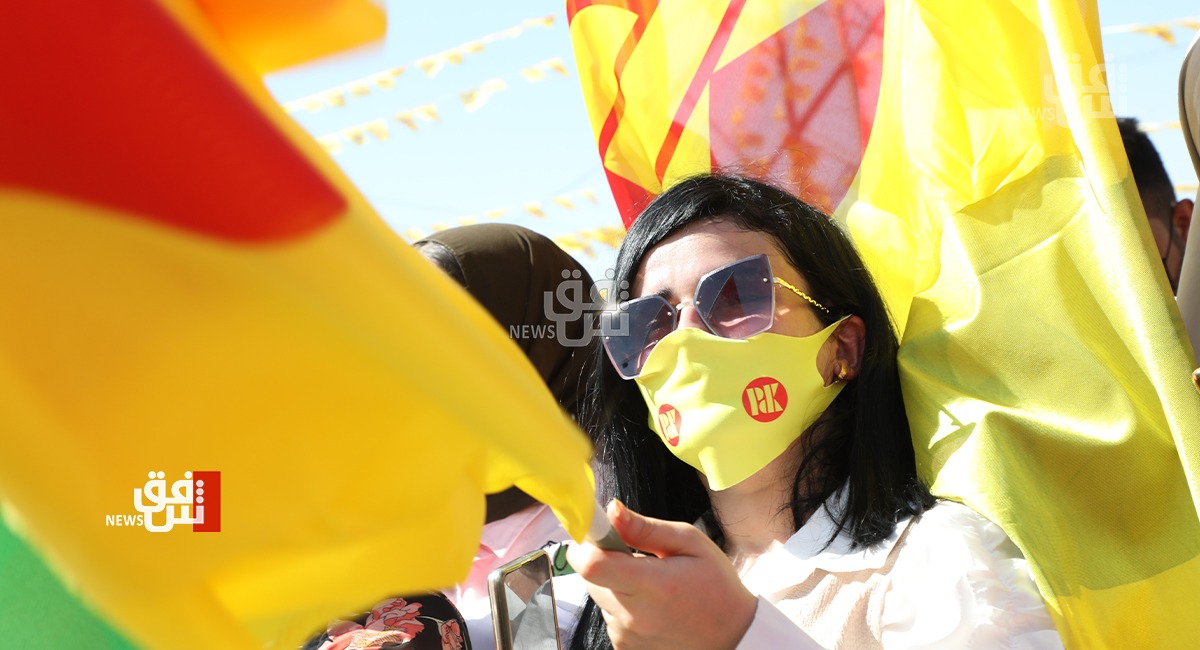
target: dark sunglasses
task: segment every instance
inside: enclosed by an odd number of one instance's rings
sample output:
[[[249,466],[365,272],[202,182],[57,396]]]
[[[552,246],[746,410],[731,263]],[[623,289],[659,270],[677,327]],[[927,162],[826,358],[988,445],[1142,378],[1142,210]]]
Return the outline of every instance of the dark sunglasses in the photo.
[[[775,310],[775,285],[782,286],[827,314],[828,309],[791,284],[773,275],[767,255],[760,254],[736,261],[707,273],[698,282],[692,298],[673,305],[660,295],[649,295],[619,304],[600,314],[600,333],[607,354],[620,376],[629,380],[639,375],[650,352],[664,337],[678,327],[679,308],[686,304],[692,305],[711,334],[730,339],[744,339],[766,331],[772,326]]]

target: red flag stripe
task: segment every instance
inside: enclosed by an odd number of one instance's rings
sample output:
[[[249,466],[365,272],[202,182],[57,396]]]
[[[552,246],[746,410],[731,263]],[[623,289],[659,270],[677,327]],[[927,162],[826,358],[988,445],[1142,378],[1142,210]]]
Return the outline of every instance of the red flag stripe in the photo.
[[[308,234],[335,221],[347,206],[343,197],[259,109],[163,7],[151,0],[123,0],[102,3],[0,2],[0,85],[7,95],[0,105],[0,139],[5,145],[0,160],[0,186],[15,186],[106,207],[136,218],[219,239],[246,242],[280,241]]]
[[[605,160],[607,152],[615,135],[617,127],[624,113],[625,99],[622,83],[624,69],[636,48],[658,6],[657,0],[636,0],[627,3],[616,0],[609,2],[585,2],[573,3],[574,11],[568,8],[569,15],[573,16],[585,7],[594,4],[621,6],[628,5],[637,17],[634,25],[619,49],[614,65],[614,78],[617,84],[617,91],[612,108],[606,118],[598,138],[598,144],[601,160]]]
[[[707,86],[725,48],[735,25],[745,4],[745,0],[733,0],[727,8],[712,41],[709,45],[677,111],[656,159],[655,172],[660,184],[663,180],[666,170],[674,154],[687,122],[699,101],[705,87]]]
[[[856,58],[850,57],[842,60],[835,73],[830,75],[824,84],[815,94],[815,99],[808,104],[812,107],[805,115],[798,124],[798,130],[802,131],[807,128],[809,122],[820,112],[816,109],[823,105],[836,85],[841,82],[842,75],[849,69],[852,75],[857,78],[863,75]],[[844,16],[837,22],[839,39],[843,45],[843,51],[850,52],[858,52],[863,46],[864,42],[873,36],[872,30],[864,30],[861,34],[859,39],[851,45],[847,44]],[[868,111],[864,111],[860,121],[860,129],[863,134],[868,134],[873,123],[874,107]],[[882,26],[884,7],[880,2],[877,13],[862,19]],[[862,139],[862,151],[865,151],[867,139],[864,135]]]

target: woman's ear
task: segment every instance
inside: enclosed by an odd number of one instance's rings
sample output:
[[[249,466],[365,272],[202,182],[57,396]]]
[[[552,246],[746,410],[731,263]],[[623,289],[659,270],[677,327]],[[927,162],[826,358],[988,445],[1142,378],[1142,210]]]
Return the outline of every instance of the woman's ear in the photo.
[[[1191,199],[1184,199],[1177,202],[1173,210],[1172,217],[1172,222],[1176,229],[1180,234],[1180,238],[1186,245],[1193,212],[1194,204]]]
[[[839,381],[848,381],[857,377],[860,371],[865,343],[865,324],[859,316],[850,316],[839,325],[825,345],[833,345],[832,354],[824,369],[825,386],[829,386]]]

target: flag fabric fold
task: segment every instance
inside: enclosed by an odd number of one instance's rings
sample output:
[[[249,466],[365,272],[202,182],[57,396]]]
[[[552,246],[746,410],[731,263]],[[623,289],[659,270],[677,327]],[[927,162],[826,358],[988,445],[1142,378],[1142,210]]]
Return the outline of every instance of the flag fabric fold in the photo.
[[[466,575],[483,524],[484,494],[516,486],[553,507],[569,531],[581,538],[595,507],[587,441],[559,408],[532,367],[487,313],[383,224],[314,141],[287,117],[206,20],[209,7],[124,0],[119,9],[78,5],[67,11],[39,2],[0,8],[0,80],[12,93],[0,108],[0,275],[0,498],[5,525],[0,541],[0,600],[41,593],[48,610],[79,611],[62,605],[64,594],[75,594],[99,616],[91,629],[121,645],[169,648],[293,647],[331,620],[390,595],[449,586]],[[40,622],[16,629],[4,642],[38,646]],[[367,8],[359,38],[379,34],[378,13]],[[206,508],[208,533],[187,522]],[[260,11],[253,3],[226,3],[226,11]],[[37,562],[45,562],[62,581],[55,586]]]
[[[961,501],[1001,525],[1029,558],[1036,580],[1068,647],[1188,647],[1200,640],[1200,627],[1192,613],[1200,570],[1200,438],[1200,400],[1189,379],[1195,361],[1160,266],[1113,117],[1094,3],[1069,0],[896,0],[880,3],[709,2],[680,19],[680,2],[579,2],[567,2],[581,82],[610,184],[628,224],[642,203],[679,175],[719,167],[779,182],[844,221],[882,288],[900,334],[902,378],[920,474],[940,497]],[[809,57],[755,59],[779,33],[789,33],[788,48],[816,47],[844,74],[825,86],[804,75]],[[782,15],[797,6],[801,12],[739,42],[741,16]],[[753,139],[761,122],[816,125],[820,140],[783,130],[777,139]],[[740,60],[741,94],[723,98],[718,78]],[[840,18],[837,42],[820,42],[824,17]],[[862,28],[864,15],[879,20],[882,42],[846,37],[880,31]],[[839,90],[845,98],[833,118],[820,115]],[[763,163],[764,141],[781,152]],[[722,128],[750,134],[723,141]]]

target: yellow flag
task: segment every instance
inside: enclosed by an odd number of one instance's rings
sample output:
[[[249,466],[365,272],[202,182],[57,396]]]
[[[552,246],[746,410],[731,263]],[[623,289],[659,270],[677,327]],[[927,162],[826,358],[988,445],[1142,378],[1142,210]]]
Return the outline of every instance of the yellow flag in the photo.
[[[1075,0],[964,2],[953,0],[898,0],[887,4],[882,81],[875,123],[857,180],[841,212],[885,292],[902,333],[901,372],[920,468],[937,495],[963,501],[1002,526],[1031,560],[1037,583],[1070,647],[1195,647],[1200,641],[1200,620],[1195,616],[1200,570],[1200,438],[1200,399],[1188,378],[1195,362],[1153,244],[1112,113],[1094,4]]]
[[[332,163],[217,38],[204,13],[179,1],[123,0],[114,6],[82,3],[67,10],[38,2],[6,5],[0,28],[0,82],[9,92],[0,121],[0,309],[0,604],[41,594],[23,591],[32,554],[13,551],[16,532],[111,628],[139,646],[177,649],[294,647],[332,619],[388,596],[447,586],[466,576],[483,524],[484,495],[515,485],[554,508],[570,532],[581,538],[594,509],[588,443],[559,408],[524,355],[471,298],[390,231]],[[5,620],[2,646],[39,647],[41,626],[73,623],[29,618],[17,638]],[[379,33],[378,12],[369,7],[361,36]],[[223,4],[229,11],[262,9],[250,1]]]
[[[768,0],[663,0],[655,3],[570,1],[567,5],[579,74],[596,139],[618,207],[629,224],[647,200],[678,177],[721,165],[783,182],[845,221],[884,292],[902,339],[900,363],[920,473],[938,496],[962,501],[1004,527],[1028,558],[1064,640],[1072,647],[1200,647],[1200,620],[1194,615],[1200,574],[1200,400],[1189,379],[1195,363],[1151,238],[1113,117],[1094,1],[1067,0],[918,0],[799,2]],[[884,24],[882,44],[876,38],[876,20]]]
[[[380,6],[368,0],[204,0],[200,3],[189,0],[164,0],[163,4],[172,5],[181,13],[194,15],[198,8],[203,17],[193,18],[193,24],[204,24],[218,34],[224,44],[236,52],[237,56],[259,74],[263,74],[347,49],[367,41],[383,37],[386,21]]]

